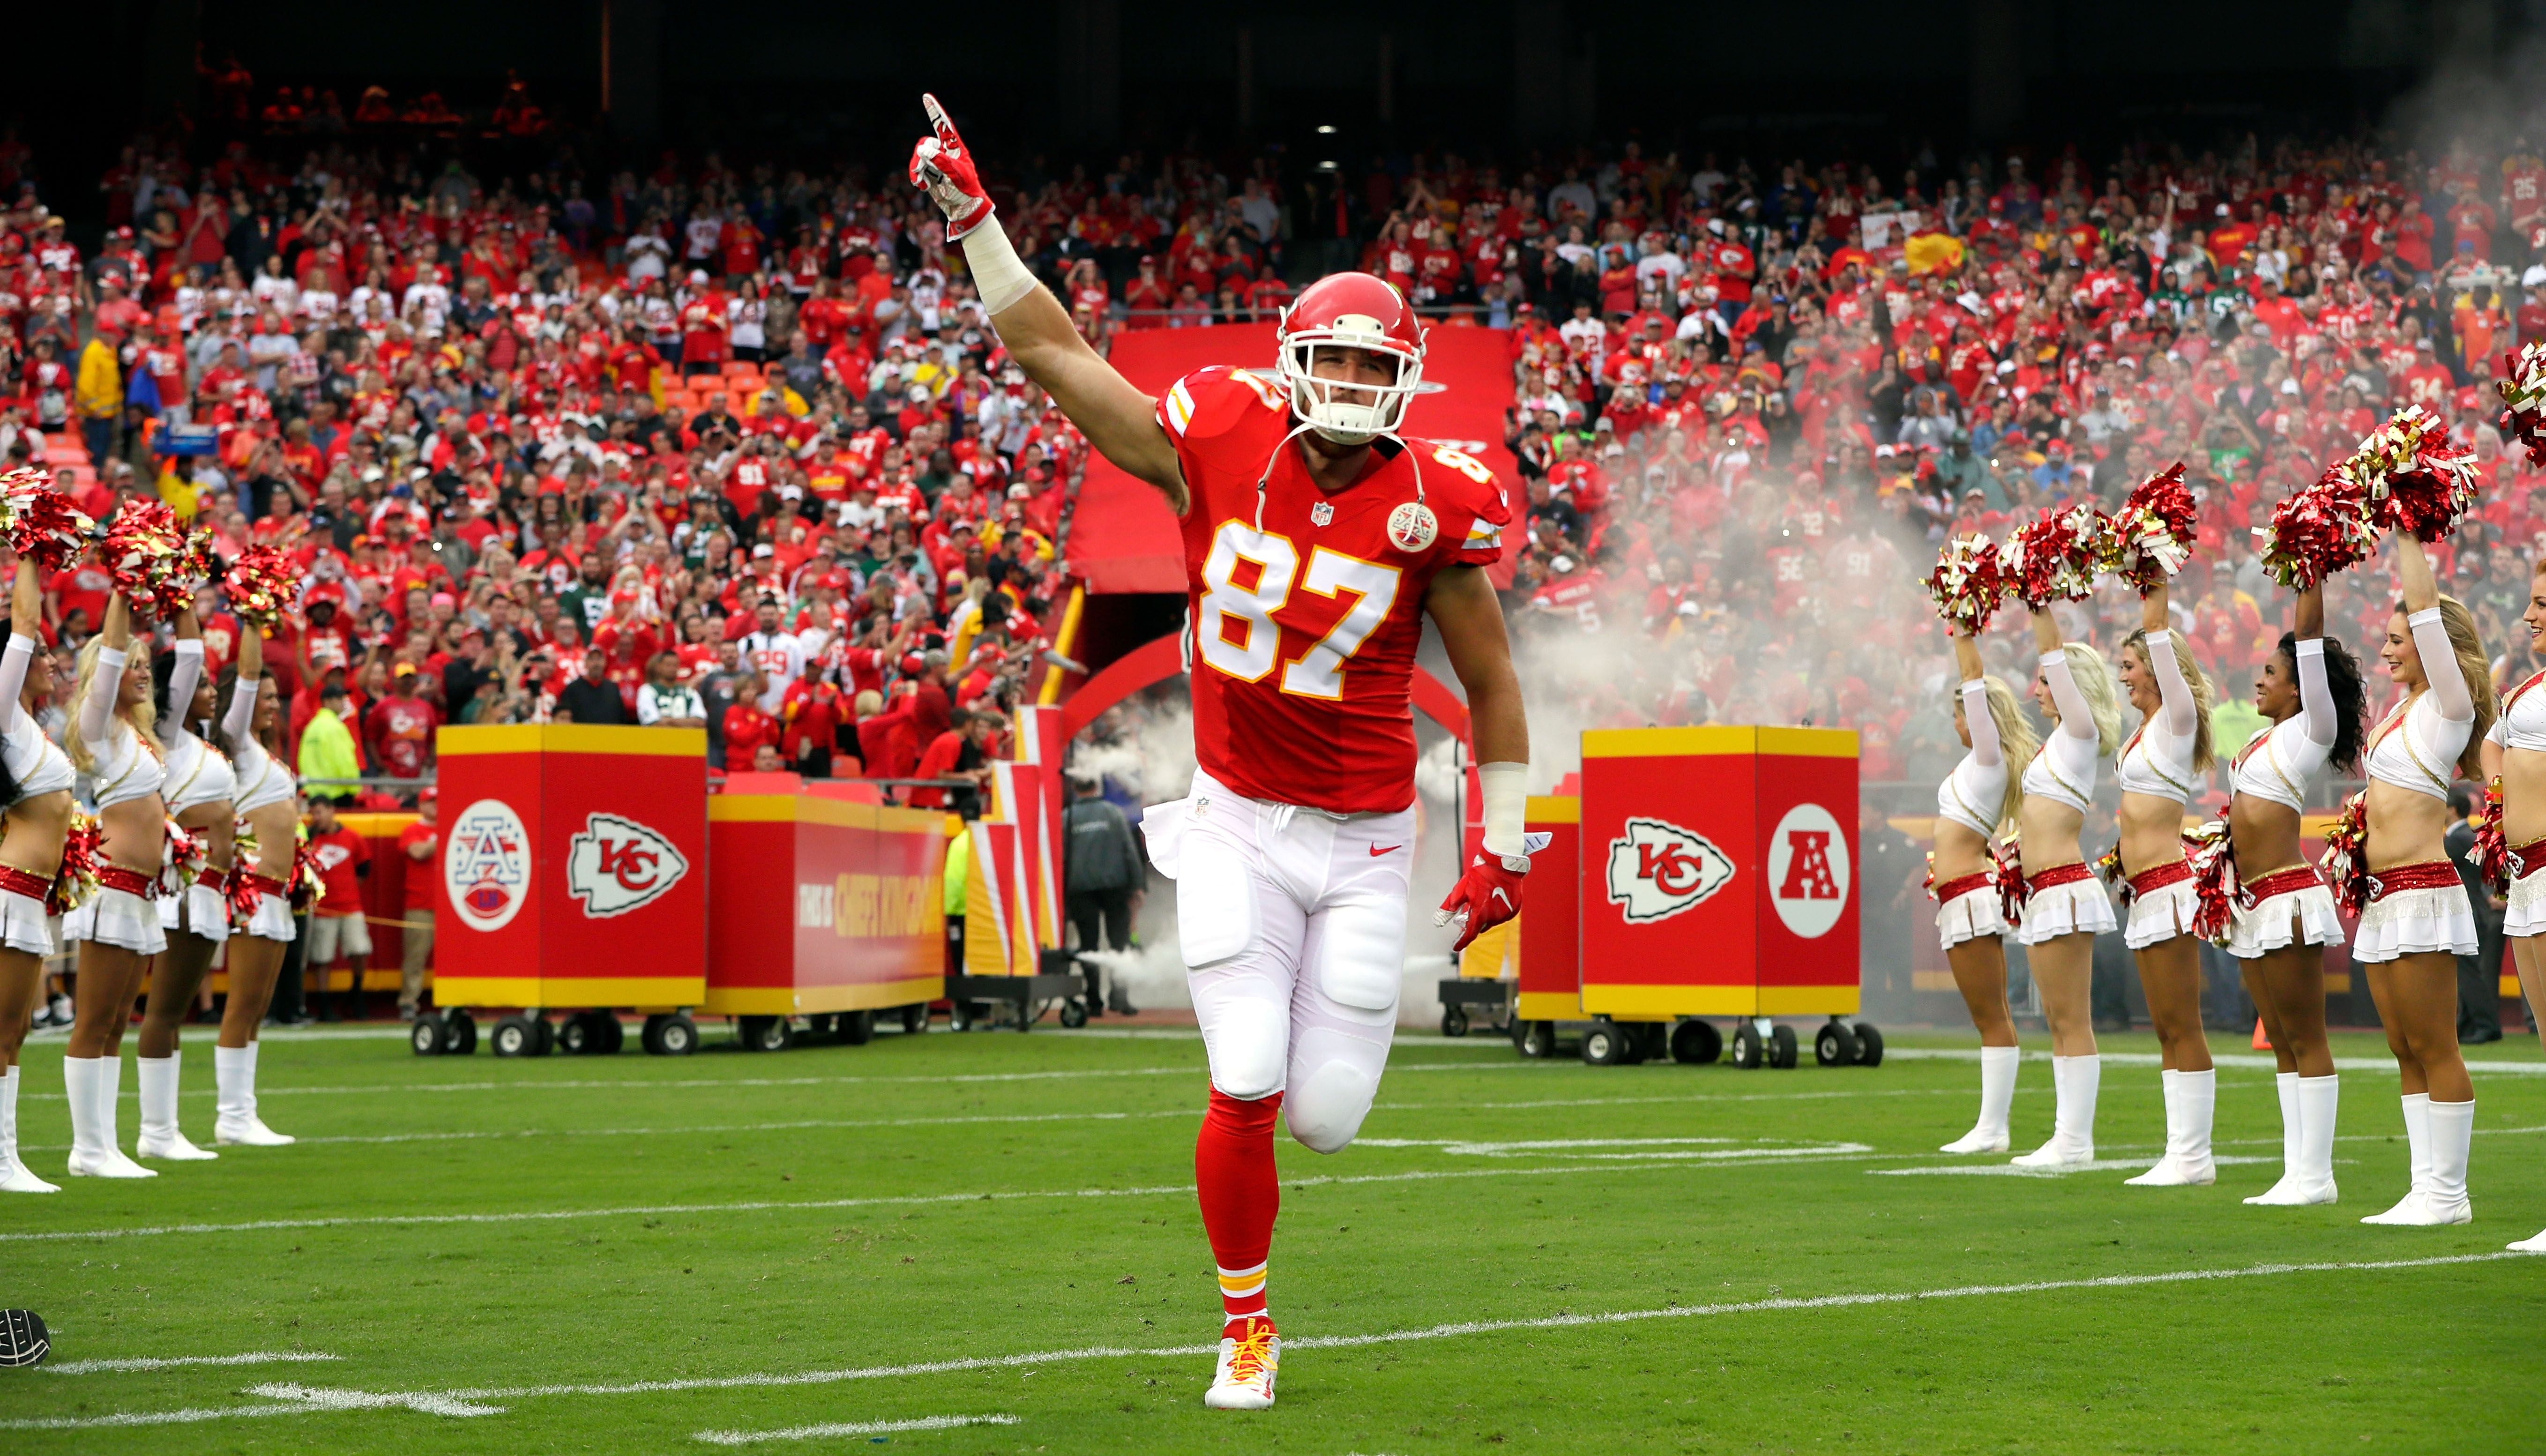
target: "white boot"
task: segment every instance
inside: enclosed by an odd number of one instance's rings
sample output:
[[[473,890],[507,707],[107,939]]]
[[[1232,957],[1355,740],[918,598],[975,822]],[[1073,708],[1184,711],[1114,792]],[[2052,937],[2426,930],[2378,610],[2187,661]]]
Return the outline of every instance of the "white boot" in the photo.
[[[2405,1197],[2384,1213],[2364,1217],[2359,1221],[2364,1224],[2386,1225],[2412,1223],[2419,1219],[2423,1191],[2430,1177],[2428,1094],[2405,1094],[2400,1098],[2408,1134],[2411,1185]]]
[[[0,1080],[0,1193],[46,1193],[59,1191],[58,1186],[42,1179],[27,1168],[17,1156],[17,1115],[21,1076],[21,1068],[12,1065]]]
[[[215,1142],[219,1145],[280,1146],[291,1144],[295,1139],[269,1130],[258,1117],[255,1084],[258,1043],[239,1049],[215,1047],[216,1102]]]
[[[2198,1071],[2165,1072],[2168,1132],[2166,1153],[2149,1171],[2125,1181],[2140,1186],[2203,1186],[2217,1181],[2211,1143],[2215,1109],[2215,1070]]]
[[[2006,1152],[2010,1144],[2008,1118],[2021,1053],[2018,1047],[1986,1047],[1981,1048],[1982,1097],[1980,1116],[1972,1131],[1939,1151],[1950,1154],[1996,1154]]]
[[[2014,1166],[2048,1169],[2065,1169],[2084,1166],[2094,1160],[2093,1126],[2100,1079],[2100,1057],[2095,1055],[2066,1058],[2053,1056],[2056,1104],[2054,1137],[2035,1152],[2010,1159]]]
[[[2295,1072],[2275,1072],[2276,1092],[2283,1124],[2284,1171],[2273,1185],[2263,1193],[2246,1197],[2243,1203],[2259,1206],[2279,1206],[2289,1201],[2288,1195],[2298,1180],[2301,1160],[2302,1117],[2298,1091],[2299,1075]]]
[[[66,1169],[73,1175],[125,1178],[156,1178],[157,1171],[139,1166],[120,1151],[116,1129],[121,1057],[82,1059],[65,1057],[63,1065],[67,1094],[73,1125],[73,1143]]]
[[[2419,1226],[2462,1225],[2471,1221],[2471,1203],[2467,1190],[2467,1172],[2475,1105],[2472,1099],[2462,1102],[2428,1102],[2427,1109],[2430,1166],[2417,1215],[2398,1222]]]
[[[174,1160],[205,1160],[217,1158],[218,1154],[196,1147],[179,1132],[178,1111],[181,1051],[174,1051],[163,1059],[136,1058],[141,1122],[135,1151],[138,1156]]]
[[[2301,1077],[2298,1082],[2302,1136],[2298,1182],[2287,1199],[2291,1205],[2306,1206],[2336,1203],[2339,1195],[2333,1168],[2333,1150],[2338,1118],[2339,1076],[2331,1074],[2321,1077]]]

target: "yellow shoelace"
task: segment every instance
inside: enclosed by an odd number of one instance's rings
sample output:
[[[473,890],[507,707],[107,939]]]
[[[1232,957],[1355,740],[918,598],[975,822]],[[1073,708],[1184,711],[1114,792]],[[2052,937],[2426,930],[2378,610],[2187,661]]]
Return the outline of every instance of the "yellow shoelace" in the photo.
[[[1279,1367],[1271,1346],[1276,1332],[1269,1327],[1258,1325],[1249,1334],[1235,1342],[1230,1369],[1231,1380],[1241,1383],[1253,1383],[1265,1369]]]

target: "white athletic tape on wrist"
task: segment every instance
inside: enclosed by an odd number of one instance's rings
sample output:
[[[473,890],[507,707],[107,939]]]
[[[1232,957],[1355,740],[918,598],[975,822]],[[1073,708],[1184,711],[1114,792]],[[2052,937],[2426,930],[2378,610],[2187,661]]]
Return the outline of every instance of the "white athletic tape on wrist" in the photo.
[[[963,236],[962,246],[977,292],[987,312],[994,316],[1012,306],[1039,285],[1015,250],[1004,229],[992,218]]]
[[[1483,848],[1487,853],[1503,857],[1526,854],[1524,831],[1528,765],[1519,761],[1482,764],[1479,770],[1482,795]]]

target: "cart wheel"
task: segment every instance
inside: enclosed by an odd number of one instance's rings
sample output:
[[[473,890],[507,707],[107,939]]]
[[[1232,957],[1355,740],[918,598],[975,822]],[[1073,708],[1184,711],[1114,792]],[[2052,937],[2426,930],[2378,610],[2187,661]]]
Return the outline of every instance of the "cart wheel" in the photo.
[[[478,1040],[477,1026],[466,1010],[452,1010],[445,1017],[445,1054],[465,1056],[473,1054]]]
[[[616,1056],[622,1051],[625,1041],[625,1029],[617,1014],[610,1011],[597,1011],[592,1013],[592,1029],[588,1054],[599,1056]]]
[[[1852,1065],[1858,1060],[1859,1048],[1855,1037],[1843,1023],[1833,1019],[1818,1030],[1815,1041],[1816,1063],[1825,1068]]]
[[[1746,1021],[1737,1027],[1733,1040],[1733,1065],[1740,1070],[1757,1070],[1765,1064],[1763,1044],[1754,1026]]]
[[[747,1050],[762,1052],[780,1052],[790,1049],[795,1037],[792,1021],[785,1016],[754,1016],[740,1018],[737,1023],[738,1038]]]
[[[578,1013],[568,1017],[555,1029],[555,1045],[558,1051],[567,1056],[587,1056],[593,1049],[593,1033],[589,1013]]]
[[[927,1003],[916,1003],[901,1007],[899,1013],[901,1030],[906,1034],[917,1034],[926,1032],[929,1017]]]
[[[1444,1006],[1441,1019],[1441,1034],[1447,1038],[1464,1038],[1470,1030],[1470,1019],[1466,1010],[1456,1004]]]
[[[875,1012],[870,1008],[840,1014],[836,1019],[836,1037],[840,1044],[854,1046],[866,1045],[872,1040],[875,1029]]]
[[[509,1015],[498,1020],[492,1029],[489,1038],[494,1054],[500,1058],[517,1058],[543,1055],[546,1050],[535,1027],[545,1024],[525,1015]]]
[[[1581,1061],[1590,1066],[1616,1066],[1628,1061],[1631,1033],[1606,1019],[1595,1023],[1583,1033],[1580,1048]]]
[[[1077,998],[1069,998],[1061,1002],[1059,1014],[1060,1024],[1066,1029],[1076,1029],[1085,1026],[1088,1020],[1088,1013],[1085,1002]]]
[[[695,1052],[698,1042],[698,1033],[694,1022],[683,1013],[656,1013],[647,1016],[640,1033],[640,1044],[647,1055],[666,1056],[685,1056]]]
[[[1723,1051],[1723,1036],[1711,1023],[1700,1020],[1686,1020],[1671,1029],[1669,1040],[1670,1054],[1674,1062],[1685,1065],[1709,1065],[1719,1060]]]
[[[1799,1065],[1799,1045],[1797,1037],[1790,1027],[1776,1026],[1771,1034],[1769,1054],[1771,1065],[1779,1070],[1792,1070]]]
[[[418,1015],[410,1027],[411,1048],[416,1056],[435,1056],[443,1054],[447,1049],[446,1031],[441,1020],[433,1015]]]
[[[1516,1048],[1524,1058],[1547,1059],[1555,1056],[1557,1043],[1554,1024],[1544,1020],[1527,1020],[1514,1023]]]
[[[950,1030],[960,1033],[970,1031],[973,1025],[973,1017],[970,1003],[960,999],[954,999],[949,1002],[949,1020]]]
[[[1870,1068],[1881,1066],[1884,1055],[1884,1040],[1879,1030],[1870,1023],[1859,1022],[1854,1025],[1853,1030],[1858,1046],[1857,1065]]]

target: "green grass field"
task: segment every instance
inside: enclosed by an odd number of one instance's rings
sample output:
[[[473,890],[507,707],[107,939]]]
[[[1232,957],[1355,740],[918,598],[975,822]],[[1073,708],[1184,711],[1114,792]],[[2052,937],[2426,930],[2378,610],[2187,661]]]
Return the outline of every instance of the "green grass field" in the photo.
[[[770,1435],[762,1450],[1463,1452],[1468,1451],[2529,1451],[2546,1449],[2546,1262],[2500,1253],[2546,1218],[2546,1070],[2532,1042],[2478,1049],[2473,1226],[2432,1231],[2358,1226],[2404,1190],[2406,1150],[2382,1044],[2347,1036],[2338,1207],[2264,1211],[2239,1203],[2278,1175],[2278,1125],[2268,1068],[2223,1067],[2217,1120],[2226,1167],[2211,1189],[2126,1189],[2122,1166],[2057,1177],[1950,1175],[1934,1148],[1970,1126],[1978,1077],[1963,1036],[1899,1036],[1880,1070],[1525,1064],[1502,1042],[1403,1038],[1361,1146],[1327,1159],[1283,1141],[1284,1202],[1270,1288],[1287,1345],[1277,1410],[1241,1415],[1202,1408],[1218,1306],[1189,1181],[1204,1054],[1192,1033],[881,1036],[871,1046],[744,1055],[718,1029],[692,1059],[418,1060],[392,1039],[275,1040],[263,1055],[267,1121],[304,1142],[0,1203],[0,1305],[37,1309],[55,1333],[48,1367],[0,1372],[0,1451],[702,1451],[709,1433]],[[2098,1142],[2106,1159],[2154,1158],[2163,1123],[2154,1063],[2106,1067]],[[54,1041],[30,1048],[22,1134],[35,1167],[57,1179],[68,1135]],[[210,1035],[189,1031],[186,1131],[210,1139]],[[2027,1063],[2015,1107],[2019,1148],[2049,1133],[2049,1068]],[[779,1434],[952,1416],[999,1424]],[[266,1353],[263,1363],[98,1366]],[[2138,1036],[2106,1039],[2106,1053],[2152,1054]]]

